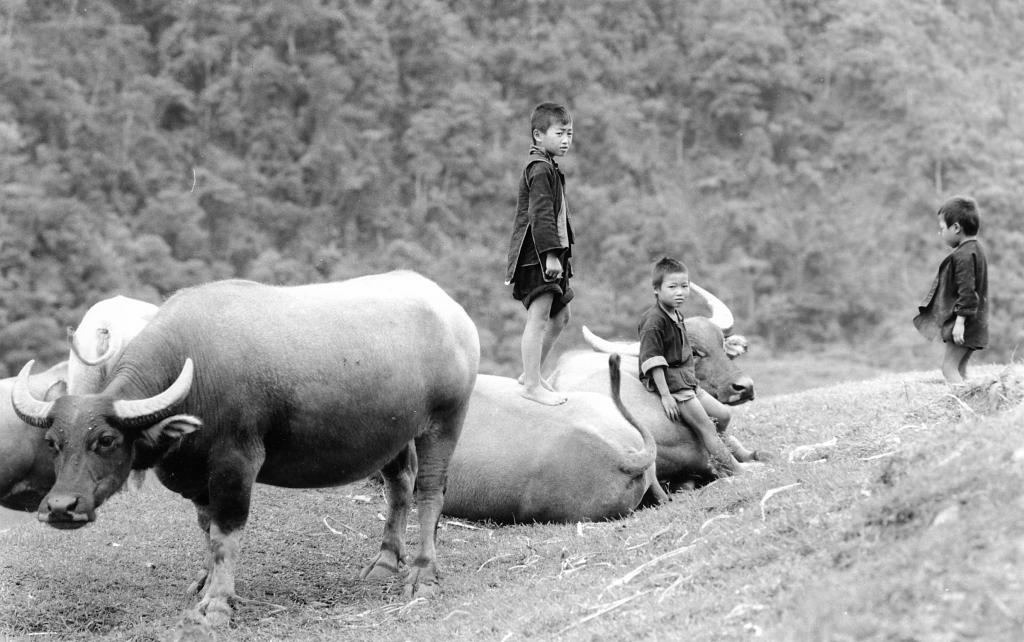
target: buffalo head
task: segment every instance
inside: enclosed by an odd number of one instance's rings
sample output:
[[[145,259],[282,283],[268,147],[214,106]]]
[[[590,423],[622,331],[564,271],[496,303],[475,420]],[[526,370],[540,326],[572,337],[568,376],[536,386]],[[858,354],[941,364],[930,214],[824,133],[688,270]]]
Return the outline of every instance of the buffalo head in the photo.
[[[754,381],[747,375],[743,373],[733,360],[747,351],[747,341],[740,335],[724,337],[722,329],[705,317],[691,317],[686,320],[687,334],[696,360],[695,364],[696,374],[701,386],[723,403],[729,405],[738,405],[754,399]]]
[[[57,528],[77,528],[95,520],[95,509],[124,485],[140,452],[151,452],[162,444],[196,430],[202,425],[197,418],[186,415],[171,415],[174,407],[185,399],[192,387],[193,363],[187,358],[181,372],[170,386],[156,395],[141,399],[116,399],[104,393],[85,395],[66,395],[53,400],[37,399],[29,387],[27,378],[33,362],[28,363],[19,374],[11,394],[13,409],[24,422],[45,430],[45,439],[54,453],[56,482],[38,506],[38,518]]]

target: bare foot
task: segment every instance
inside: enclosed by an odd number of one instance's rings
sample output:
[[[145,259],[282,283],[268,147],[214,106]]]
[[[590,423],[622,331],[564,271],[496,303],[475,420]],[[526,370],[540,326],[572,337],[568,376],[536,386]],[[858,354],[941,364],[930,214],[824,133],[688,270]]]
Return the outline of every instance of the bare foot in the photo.
[[[554,406],[563,404],[567,401],[566,397],[550,390],[540,385],[531,388],[525,388],[520,394],[525,398],[545,405]]]
[[[550,382],[550,381],[542,377],[541,377],[539,381],[541,386],[546,389],[553,392],[557,392],[554,386]],[[516,381],[521,385],[525,385],[525,374],[520,374]]]

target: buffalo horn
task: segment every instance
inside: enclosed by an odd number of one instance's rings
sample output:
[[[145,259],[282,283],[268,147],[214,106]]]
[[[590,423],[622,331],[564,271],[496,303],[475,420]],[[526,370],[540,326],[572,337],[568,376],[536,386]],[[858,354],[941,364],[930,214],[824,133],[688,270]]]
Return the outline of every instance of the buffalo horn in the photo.
[[[110,359],[120,347],[120,339],[115,337],[114,341],[110,341],[110,331],[106,328],[100,329],[99,332],[107,335],[108,339],[108,346],[106,350],[94,360],[88,359],[81,354],[76,343],[75,335],[75,331],[68,327],[68,339],[72,353],[77,359],[87,366],[94,367],[99,365]]]
[[[711,309],[712,313],[710,318],[711,322],[726,332],[731,330],[734,323],[734,319],[732,314],[728,307],[718,298],[697,284],[690,282],[690,289],[704,297]]]
[[[187,358],[181,371],[176,380],[164,391],[146,399],[121,400],[113,402],[113,407],[115,415],[121,424],[132,426],[145,425],[157,421],[165,416],[181,401],[188,395],[193,381],[193,363],[191,359]]]
[[[25,422],[31,425],[42,428],[48,428],[52,422],[49,414],[55,402],[40,400],[34,397],[29,386],[29,374],[34,364],[34,360],[30,360],[22,369],[17,377],[11,396],[12,405],[17,415]]]

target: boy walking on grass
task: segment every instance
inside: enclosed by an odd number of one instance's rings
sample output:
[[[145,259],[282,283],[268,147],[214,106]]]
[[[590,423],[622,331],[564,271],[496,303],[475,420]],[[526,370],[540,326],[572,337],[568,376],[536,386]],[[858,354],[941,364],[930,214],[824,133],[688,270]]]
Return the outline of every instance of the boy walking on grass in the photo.
[[[728,418],[728,410],[708,393],[699,387],[695,371],[694,359],[680,308],[690,293],[689,273],[685,265],[673,258],[662,258],[654,266],[651,277],[656,302],[643,313],[638,328],[640,338],[639,359],[640,378],[647,390],[659,395],[664,412],[673,422],[682,423],[695,430],[697,436],[711,455],[728,473],[739,474],[743,469],[723,443],[709,415],[722,412]]]
[[[944,242],[953,249],[942,261],[931,287],[919,306],[919,313],[914,319],[914,325],[922,335],[929,339],[941,338],[945,345],[942,373],[948,384],[959,384],[965,381],[967,364],[974,351],[988,347],[988,332],[987,261],[981,244],[977,237],[980,226],[980,215],[975,199],[958,195],[945,202],[937,212],[939,234]]]
[[[519,184],[517,207],[508,256],[505,283],[513,285],[513,297],[522,302],[528,312],[521,344],[523,372],[519,380],[523,385],[522,397],[547,405],[559,405],[567,401],[541,375],[541,368],[551,349],[570,317],[569,303],[575,295],[569,283],[572,272],[569,261],[573,242],[573,234],[564,193],[564,177],[555,160],[568,152],[573,136],[571,115],[564,106],[553,103],[542,103],[535,108],[531,117],[532,145]]]

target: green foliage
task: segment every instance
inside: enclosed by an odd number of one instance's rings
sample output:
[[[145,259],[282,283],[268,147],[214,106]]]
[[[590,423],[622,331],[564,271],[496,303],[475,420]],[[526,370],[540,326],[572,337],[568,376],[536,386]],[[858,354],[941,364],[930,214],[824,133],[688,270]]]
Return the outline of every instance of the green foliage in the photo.
[[[119,292],[158,301],[182,286],[231,275],[283,284],[325,280],[402,267],[428,273],[467,307],[482,332],[485,370],[514,374],[523,314],[501,281],[518,174],[528,145],[528,113],[541,100],[564,101],[575,114],[576,146],[564,163],[577,231],[575,319],[610,335],[633,336],[637,312],[648,302],[647,272],[650,260],[669,253],[686,260],[696,281],[718,292],[736,311],[738,329],[778,352],[832,345],[888,344],[887,359],[896,364],[922,347],[902,337],[944,250],[934,237],[931,215],[945,196],[965,191],[979,198],[992,270],[992,337],[989,358],[1007,360],[1021,341],[1023,236],[1013,231],[1024,207],[1018,178],[1024,153],[1024,67],[1015,51],[1024,37],[1024,10],[1017,2],[810,0],[487,2],[438,0],[173,3],[84,0],[74,3],[5,2],[0,12],[0,321],[54,319],[59,331],[99,299]],[[0,359],[10,369],[23,354],[59,355],[64,335],[5,340]],[[562,345],[578,341],[571,327]]]

